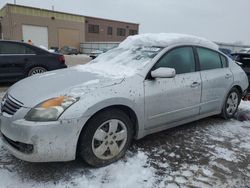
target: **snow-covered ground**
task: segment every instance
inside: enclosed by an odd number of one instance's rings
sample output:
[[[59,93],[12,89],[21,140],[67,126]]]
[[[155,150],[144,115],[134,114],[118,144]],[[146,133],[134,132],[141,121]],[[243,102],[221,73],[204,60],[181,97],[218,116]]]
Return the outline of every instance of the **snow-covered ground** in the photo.
[[[133,145],[122,160],[103,168],[95,169],[87,166],[79,160],[66,163],[48,163],[38,164],[23,162],[10,155],[2,146],[2,142],[0,140],[0,188],[11,187],[23,187],[27,188],[32,187],[58,187],[100,188],[98,187],[108,188],[112,187],[119,188],[135,187],[139,188],[156,187],[168,188],[183,187],[200,187],[204,188],[209,187],[217,188],[232,187],[249,187],[250,183],[250,122],[240,122],[236,120],[230,120],[226,121],[216,117],[211,117],[172,129],[148,136],[138,141],[134,141]],[[240,108],[240,112],[250,113],[250,102],[242,102]],[[4,95],[0,91],[0,98]]]

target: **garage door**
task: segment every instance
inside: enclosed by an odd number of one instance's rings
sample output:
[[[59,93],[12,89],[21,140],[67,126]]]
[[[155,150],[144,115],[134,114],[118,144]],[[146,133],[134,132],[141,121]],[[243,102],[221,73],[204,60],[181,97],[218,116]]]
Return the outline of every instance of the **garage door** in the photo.
[[[39,46],[43,46],[47,48],[48,48],[48,29],[47,27],[43,27],[28,25],[22,25],[23,36],[23,40],[26,42],[28,42],[28,40],[31,40],[34,45]]]
[[[79,49],[80,45],[80,34],[79,30],[67,29],[59,29],[59,47],[62,48],[64,46],[71,46],[75,47]]]

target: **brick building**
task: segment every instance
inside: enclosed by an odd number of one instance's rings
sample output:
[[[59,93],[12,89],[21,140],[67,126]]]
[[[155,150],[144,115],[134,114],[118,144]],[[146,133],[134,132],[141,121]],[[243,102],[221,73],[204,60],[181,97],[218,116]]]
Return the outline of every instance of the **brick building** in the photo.
[[[139,31],[139,24],[120,21],[92,17],[49,10],[10,4],[6,4],[0,11],[0,39],[24,41],[32,40],[35,45],[41,45],[49,48],[54,47],[60,48],[66,45],[73,46],[79,48],[81,43],[86,42],[119,42],[125,39],[127,36],[137,34]]]

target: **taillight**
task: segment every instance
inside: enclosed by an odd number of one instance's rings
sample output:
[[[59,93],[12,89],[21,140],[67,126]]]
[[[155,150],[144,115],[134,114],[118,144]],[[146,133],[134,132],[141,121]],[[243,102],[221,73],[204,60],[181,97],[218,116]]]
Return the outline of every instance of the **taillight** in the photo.
[[[63,55],[59,55],[61,56],[58,56],[58,60],[62,63],[65,63],[65,57]]]

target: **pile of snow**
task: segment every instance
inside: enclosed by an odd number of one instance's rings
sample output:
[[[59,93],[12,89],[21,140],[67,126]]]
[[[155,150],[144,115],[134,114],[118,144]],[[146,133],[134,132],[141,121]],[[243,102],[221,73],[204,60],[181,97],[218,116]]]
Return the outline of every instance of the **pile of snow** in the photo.
[[[160,52],[162,48],[157,47],[164,47],[181,43],[193,44],[200,45],[217,50],[218,46],[214,43],[206,39],[198,37],[188,35],[168,33],[161,33],[159,34],[146,34],[130,36],[118,46],[118,48],[111,50],[106,53],[102,54],[95,59],[91,63],[84,66],[78,66],[77,69],[82,71],[93,72],[98,74],[102,74],[102,76],[122,77],[131,76],[137,73],[147,64],[155,57],[143,57],[143,53],[148,52],[155,55]],[[137,51],[141,47],[141,53]],[[144,46],[146,50],[142,50]]]
[[[188,43],[200,45],[211,48],[217,50],[218,50],[218,45],[204,38],[194,36],[190,35],[171,33],[161,33],[157,34],[145,34],[130,36],[123,42],[118,46],[121,48],[129,48],[137,46],[159,46],[166,47],[174,44],[183,43]]]
[[[29,179],[22,179],[19,174],[12,170],[10,171],[8,168],[4,169],[0,162],[0,174],[1,180],[0,187],[9,187],[13,188],[18,187],[24,187],[28,188],[33,187],[40,188],[47,187],[62,188],[66,187],[91,188],[109,188],[113,187],[116,188],[137,187],[150,188],[154,186],[155,180],[154,175],[155,173],[153,168],[148,166],[147,163],[148,157],[144,153],[139,151],[138,153],[131,157],[128,157],[127,161],[119,161],[106,167],[94,169],[89,169],[88,173],[82,173],[79,171],[75,171],[74,176],[70,181],[61,181],[55,184],[55,181],[50,182],[38,183],[33,180]],[[1,159],[2,162],[8,163],[8,161],[4,161]],[[1,151],[7,155],[5,151],[0,150]],[[1,140],[0,142],[0,148],[1,146]]]

